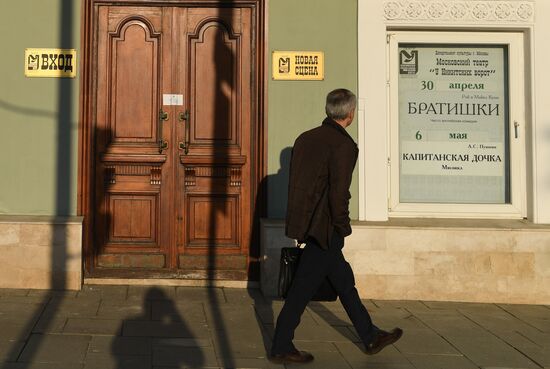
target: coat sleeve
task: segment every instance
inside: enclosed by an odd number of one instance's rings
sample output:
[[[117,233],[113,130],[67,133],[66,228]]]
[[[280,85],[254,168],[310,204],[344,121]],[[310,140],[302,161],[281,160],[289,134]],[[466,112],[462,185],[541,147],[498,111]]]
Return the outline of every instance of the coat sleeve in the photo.
[[[353,171],[356,163],[357,155],[356,149],[353,145],[342,144],[334,149],[329,158],[329,202],[330,214],[332,219],[332,223],[335,229],[341,236],[345,237],[351,234],[351,230],[349,212],[349,201],[351,197],[349,190],[351,184]]]

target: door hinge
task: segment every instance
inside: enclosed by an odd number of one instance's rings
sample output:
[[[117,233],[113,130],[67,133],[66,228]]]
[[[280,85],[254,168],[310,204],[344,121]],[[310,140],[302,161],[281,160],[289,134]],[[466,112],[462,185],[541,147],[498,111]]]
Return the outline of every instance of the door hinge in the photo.
[[[391,159],[389,156],[387,159],[387,165],[390,166],[391,166]]]

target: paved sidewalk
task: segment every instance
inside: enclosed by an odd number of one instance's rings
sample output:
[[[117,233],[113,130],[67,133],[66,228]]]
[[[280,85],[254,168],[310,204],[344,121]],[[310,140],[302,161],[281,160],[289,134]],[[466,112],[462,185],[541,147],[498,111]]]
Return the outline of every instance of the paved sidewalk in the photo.
[[[185,368],[284,368],[266,361],[266,347],[270,347],[274,321],[282,305],[282,301],[265,299],[257,290],[215,288],[99,286],[85,286],[81,292],[66,292],[27,290],[0,290],[0,369],[96,369],[149,368],[162,369]],[[404,336],[398,343],[373,356],[362,354],[356,333],[339,303],[311,303],[304,315],[295,340],[297,347],[313,352],[316,359],[312,364],[291,367],[339,369],[443,369],[550,368],[550,306],[482,304],[411,301],[368,301],[366,305],[378,327],[389,329],[398,326],[404,329]]]

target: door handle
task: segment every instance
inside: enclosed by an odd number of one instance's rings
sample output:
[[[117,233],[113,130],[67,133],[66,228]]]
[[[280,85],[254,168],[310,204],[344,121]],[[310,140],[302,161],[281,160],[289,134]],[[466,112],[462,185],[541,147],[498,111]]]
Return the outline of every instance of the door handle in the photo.
[[[168,114],[169,113],[165,112],[161,109],[159,112],[158,134],[158,136],[159,153],[162,154],[163,150],[166,150],[168,147],[168,143],[167,141],[163,139],[163,121],[165,121],[169,119]]]
[[[184,127],[184,141],[179,143],[179,148],[183,150],[185,154],[188,154],[189,150],[189,146],[190,126],[190,114],[188,110],[184,111],[186,112],[180,112],[179,115],[179,121],[183,122],[184,120],[186,123]]]

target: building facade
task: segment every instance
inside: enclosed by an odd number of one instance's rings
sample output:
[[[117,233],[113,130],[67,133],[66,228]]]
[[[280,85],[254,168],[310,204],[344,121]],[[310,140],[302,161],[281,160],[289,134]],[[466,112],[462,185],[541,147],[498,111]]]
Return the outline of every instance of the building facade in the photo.
[[[338,86],[356,91],[358,98],[356,120],[349,130],[358,143],[360,154],[352,185],[351,214],[354,226],[344,251],[355,271],[359,293],[366,298],[546,303],[550,302],[550,170],[545,160],[550,157],[550,110],[545,82],[550,80],[546,35],[550,34],[550,5],[543,1],[484,1],[350,0],[335,2],[272,0],[187,1],[30,0],[0,4],[0,26],[6,34],[17,29],[17,37],[7,39],[0,74],[0,143],[2,148],[0,190],[0,287],[78,289],[82,283],[122,283],[244,286],[258,283],[266,295],[275,294],[280,248],[294,243],[283,235],[288,167],[293,140],[302,132],[319,125],[324,116],[324,96]],[[290,80],[276,75],[291,70],[299,76]],[[321,74],[309,79],[317,66]]]

